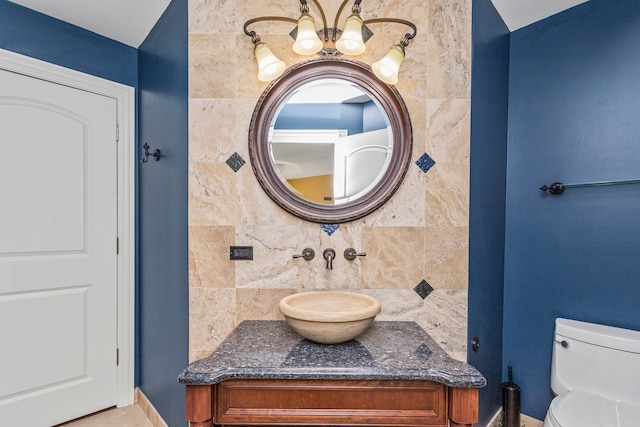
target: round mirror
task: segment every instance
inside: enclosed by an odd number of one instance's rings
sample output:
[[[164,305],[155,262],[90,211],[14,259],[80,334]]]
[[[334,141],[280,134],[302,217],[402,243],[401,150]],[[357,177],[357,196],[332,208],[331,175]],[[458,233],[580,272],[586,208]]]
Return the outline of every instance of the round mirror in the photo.
[[[379,81],[365,64],[347,59],[319,58],[294,65],[280,78],[269,85],[256,105],[250,126],[249,147],[251,162],[258,181],[270,197],[287,211],[306,220],[323,223],[337,223],[349,221],[365,216],[385,203],[398,188],[407,170],[411,155],[412,133],[408,111],[396,89]]]

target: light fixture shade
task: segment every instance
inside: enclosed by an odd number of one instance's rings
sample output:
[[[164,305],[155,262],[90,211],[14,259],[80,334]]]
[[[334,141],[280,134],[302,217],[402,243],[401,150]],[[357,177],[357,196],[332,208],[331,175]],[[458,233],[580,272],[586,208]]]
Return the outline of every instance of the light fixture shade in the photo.
[[[348,55],[359,55],[365,52],[366,48],[362,35],[362,31],[363,21],[356,13],[347,18],[343,32],[341,36],[336,43],[336,49],[343,54]]]
[[[255,45],[254,52],[258,65],[258,79],[264,82],[268,82],[273,80],[280,76],[286,70],[286,64],[275,56],[269,47],[263,43],[259,43]]]
[[[389,84],[396,84],[398,81],[398,75],[400,66],[405,57],[405,53],[401,46],[394,45],[384,57],[378,61],[372,64],[372,69],[375,75],[382,81]]]
[[[307,14],[303,14],[298,21],[296,40],[293,45],[293,50],[300,55],[311,55],[320,51],[323,47],[323,43],[319,38],[316,31],[313,18]]]

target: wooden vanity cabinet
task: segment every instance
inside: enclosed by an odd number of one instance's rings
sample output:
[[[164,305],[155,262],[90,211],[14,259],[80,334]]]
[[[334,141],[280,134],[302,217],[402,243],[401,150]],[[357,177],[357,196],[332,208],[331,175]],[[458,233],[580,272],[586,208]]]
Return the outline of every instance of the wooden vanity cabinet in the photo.
[[[420,426],[457,427],[470,426],[478,420],[478,388],[453,388],[437,382],[416,380],[295,380],[233,379],[210,385],[187,385],[187,417],[191,427],[210,427],[214,425],[292,425],[407,426]]]

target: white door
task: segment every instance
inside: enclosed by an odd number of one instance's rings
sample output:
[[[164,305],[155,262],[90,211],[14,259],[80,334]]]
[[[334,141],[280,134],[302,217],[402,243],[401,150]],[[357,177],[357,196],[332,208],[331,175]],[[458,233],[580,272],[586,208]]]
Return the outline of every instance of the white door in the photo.
[[[393,142],[391,128],[376,130],[342,137],[335,142],[334,159],[335,170],[334,175],[334,196],[336,204],[348,202],[371,190],[380,180],[390,163]]]
[[[0,426],[48,427],[116,404],[117,292],[117,166],[116,125],[117,101],[112,98],[7,71],[0,70]]]

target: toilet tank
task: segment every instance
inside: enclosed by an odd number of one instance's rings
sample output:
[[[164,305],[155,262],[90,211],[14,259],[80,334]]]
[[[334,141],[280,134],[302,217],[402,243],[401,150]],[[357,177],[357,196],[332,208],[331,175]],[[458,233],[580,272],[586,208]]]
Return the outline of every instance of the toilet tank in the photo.
[[[553,347],[551,381],[551,389],[559,396],[575,389],[579,389],[606,396],[613,399],[637,404],[640,400],[640,332],[619,328],[559,318],[556,323]]]

